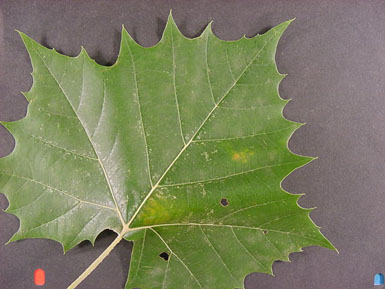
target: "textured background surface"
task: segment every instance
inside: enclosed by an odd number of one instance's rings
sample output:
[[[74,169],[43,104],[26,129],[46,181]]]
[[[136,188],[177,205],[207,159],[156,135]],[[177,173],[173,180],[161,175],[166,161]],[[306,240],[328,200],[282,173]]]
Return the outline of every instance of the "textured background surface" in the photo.
[[[384,208],[385,166],[385,82],[383,78],[385,71],[385,2],[381,1],[261,1],[142,1],[40,1],[0,0],[0,120],[10,121],[22,118],[25,114],[27,104],[20,92],[29,90],[32,82],[31,67],[26,50],[14,29],[19,29],[43,44],[71,56],[78,55],[81,44],[98,63],[111,65],[117,57],[121,23],[141,45],[150,46],[159,41],[170,7],[182,33],[190,37],[198,35],[210,20],[214,20],[213,30],[221,39],[234,40],[245,34],[250,37],[288,19],[297,18],[284,35],[278,49],[277,58],[279,70],[290,75],[282,82],[280,89],[282,97],[294,99],[285,108],[286,118],[308,123],[295,133],[289,144],[293,152],[320,157],[316,161],[292,174],[282,183],[285,189],[294,193],[307,193],[299,202],[304,207],[319,207],[311,214],[314,221],[323,227],[322,231],[340,251],[340,255],[322,248],[312,247],[291,255],[292,263],[274,263],[275,278],[261,274],[250,274],[245,281],[247,289],[300,289],[359,289],[372,288],[373,273],[385,271],[385,212]],[[66,288],[108,245],[115,237],[107,231],[99,237],[94,248],[85,242],[63,256],[60,244],[47,240],[23,240],[4,246],[4,244],[17,229],[18,221],[13,216],[0,212],[0,279],[2,288],[13,289],[33,288],[33,270],[39,267],[46,269],[47,283],[43,288]],[[116,289],[122,288],[127,274],[131,245],[123,241],[101,265],[79,288]],[[0,126],[0,157],[9,154],[14,146],[13,138]],[[5,210],[8,201],[0,194],[0,208]]]

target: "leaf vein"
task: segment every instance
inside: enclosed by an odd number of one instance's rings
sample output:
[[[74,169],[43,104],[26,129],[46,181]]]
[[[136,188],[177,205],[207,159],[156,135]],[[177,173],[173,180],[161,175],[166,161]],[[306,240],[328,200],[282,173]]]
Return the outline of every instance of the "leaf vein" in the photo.
[[[255,258],[255,256],[251,254],[251,253],[242,243],[236,234],[232,226],[231,229],[231,230],[235,238],[239,244],[248,255],[258,264],[265,268],[265,270],[270,271],[268,267],[264,264]]]
[[[44,226],[47,226],[56,221],[57,221],[78,208],[81,203],[79,202],[77,203],[63,214],[45,223],[39,225],[39,226],[31,228],[25,231],[20,232],[21,234],[25,234],[25,233],[33,231],[40,228]]]
[[[211,242],[206,234],[203,230],[201,226],[199,226],[199,228],[202,234],[207,242],[209,246],[214,252],[217,256],[225,268],[229,273],[232,278],[237,282],[237,280],[231,271],[222,258]]]
[[[247,135],[235,137],[226,138],[208,139],[202,139],[194,140],[193,143],[210,142],[221,141],[225,141],[242,139],[249,138],[262,135],[272,134],[284,131],[293,128],[292,126],[288,126],[288,127],[281,129],[268,132],[265,132]]]
[[[278,203],[283,202],[289,199],[290,198],[286,198],[282,199],[275,201],[268,202],[256,204],[254,205],[239,209],[228,214],[217,220],[216,222],[220,222],[229,217],[240,212],[251,209],[256,207],[269,205]]]
[[[169,224],[158,224],[140,227],[131,228],[130,231],[135,231],[145,229],[151,229],[159,227],[180,226],[207,226],[220,227],[237,228],[249,230],[257,230],[263,233],[263,231],[267,230],[270,232],[274,232],[284,234],[289,234],[295,236],[306,238],[311,240],[318,241],[318,240],[314,238],[304,234],[301,234],[289,231],[283,231],[274,229],[257,227],[252,227],[239,225],[221,224],[190,223],[173,223]]]
[[[227,64],[229,68],[230,73],[233,80],[235,81],[235,79],[230,63],[227,49],[225,49],[226,58]]]
[[[160,239],[170,251],[170,253],[174,255],[181,263],[190,274],[199,286],[203,289],[203,288],[199,281],[192,272],[189,268],[178,255],[174,252],[163,238],[157,231],[152,228],[150,228]]]
[[[101,167],[105,177],[105,179],[108,185],[110,193],[115,204],[116,210],[123,226],[125,225],[124,219],[120,210],[120,208],[117,203],[112,187],[109,180],[108,175],[93,143],[90,138],[84,125],[79,116],[72,103],[66,94],[63,88],[60,83],[52,72],[42,56],[40,54],[35,48],[33,48],[39,57],[49,73],[53,79],[54,79],[63,95],[67,100],[69,104],[80,123],[86,135],[89,142],[90,142],[91,146],[93,149],[95,154],[98,158],[98,161]],[[84,78],[84,75],[82,75],[82,78]]]
[[[22,209],[29,207],[41,199],[47,192],[47,190],[45,190],[40,194],[39,195],[39,196],[25,205],[20,207],[15,208],[11,208],[13,209],[8,211],[14,211]],[[22,187],[28,182],[26,181],[25,181]]]
[[[53,112],[46,109],[44,109],[40,107],[39,109],[38,107],[38,111],[41,112],[46,112],[44,113],[52,115],[54,116],[66,118],[71,119],[77,119],[76,117],[70,116],[65,115]]]
[[[173,254],[170,254],[168,261],[167,259],[167,264],[165,272],[164,277],[162,284],[162,289],[163,289],[167,288],[165,287],[167,278],[167,274],[169,269],[169,267],[171,260],[171,256],[172,258]]]
[[[141,108],[139,93],[138,85],[137,80],[137,76],[135,64],[131,49],[129,44],[127,40],[126,41],[126,42],[130,56],[133,69],[133,73],[136,93],[135,93],[137,100],[138,107],[141,125],[143,133],[143,135],[145,146],[147,162],[148,175],[151,186],[152,188],[153,186],[150,165],[149,152],[146,133],[143,120]]]
[[[173,33],[173,29],[171,29],[171,37],[172,57],[172,63],[173,71],[172,75],[173,83],[173,87],[176,105],[177,111],[178,120],[181,137],[184,145],[186,145],[186,144],[183,132],[182,123],[179,106],[179,104],[176,86],[176,67],[174,42]]]
[[[137,265],[136,271],[134,276],[131,280],[131,281],[135,280],[138,274],[143,254],[144,247],[145,243],[146,233],[147,235],[147,229],[144,229],[143,238],[141,249],[138,262],[138,267]]]
[[[267,236],[268,235],[262,232],[262,234],[270,245],[271,246],[282,256],[284,256],[284,253],[274,244],[273,243]]]
[[[265,47],[271,39],[269,39],[261,48],[252,59],[251,61],[245,68],[241,73],[238,78],[233,84],[226,92],[208,114],[206,118],[204,119],[187,144],[185,145],[166,169],[157,182],[152,188],[147,195],[143,200],[134,213],[129,221],[128,220],[127,226],[129,227],[138,214],[141,209],[146,202],[155,190],[159,185],[165,176],[174,164],[189,146],[193,140],[198,134],[201,129],[222,101],[228,94],[237,82],[245,72],[251,64],[255,60]],[[131,53],[130,47],[129,49],[130,53]]]
[[[76,241],[76,240],[84,230],[90,223],[93,220],[103,211],[97,211],[96,213],[92,215],[88,221],[84,224],[80,230],[72,239],[68,244],[70,245],[68,246],[72,246],[74,241]]]
[[[105,92],[106,88],[104,78],[103,80],[103,94],[102,105],[100,111],[99,117],[98,118],[97,125],[96,125],[90,138],[93,139],[99,127],[100,126],[104,111],[106,105],[106,101]]]
[[[51,186],[43,183],[39,181],[23,176],[12,174],[10,174],[0,171],[0,175],[5,175],[22,179],[38,184],[46,188],[48,188],[58,192],[66,196],[74,199],[80,202],[96,206],[112,210],[116,211],[116,209],[114,208],[103,205],[96,203],[91,202],[80,199],[76,197],[70,193]]]
[[[207,32],[206,43],[206,50],[205,57],[206,71],[208,83],[210,92],[213,102],[214,106],[216,103],[213,93],[212,85],[209,73],[210,69],[209,70],[208,57],[208,49],[209,35]]]
[[[61,146],[54,144],[50,142],[46,139],[42,137],[33,135],[30,135],[32,138],[38,141],[47,146],[56,148],[60,150],[62,150],[72,155],[78,156],[84,158],[94,161],[98,161],[98,159],[81,154],[65,148]]]
[[[251,173],[255,171],[264,169],[269,168],[281,166],[298,163],[302,163],[304,161],[300,161],[290,162],[260,167],[253,169],[236,173],[214,178],[194,181],[182,183],[168,184],[158,186],[160,187],[170,187],[187,185],[204,183],[222,180],[227,179],[232,177],[246,174]]]

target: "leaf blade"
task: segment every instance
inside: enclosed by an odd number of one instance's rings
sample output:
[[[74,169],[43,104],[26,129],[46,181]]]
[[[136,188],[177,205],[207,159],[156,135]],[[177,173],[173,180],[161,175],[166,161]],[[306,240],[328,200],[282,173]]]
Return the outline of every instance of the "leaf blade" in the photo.
[[[279,39],[291,21],[284,22],[264,34],[231,42],[220,40],[213,34],[209,25],[199,37],[190,40],[181,34],[170,13],[161,41],[148,49],[137,44],[123,27],[120,52],[117,62],[109,68],[94,63],[84,50],[75,58],[63,56],[40,45],[21,33],[34,67],[34,85],[26,95],[30,102],[26,119],[4,125],[14,134],[18,145],[10,156],[0,161],[0,187],[10,201],[9,212],[19,217],[22,226],[12,239],[44,237],[60,241],[66,251],[83,240],[94,240],[102,230],[111,229],[119,233],[116,243],[123,237],[135,243],[126,288],[179,288],[182,280],[187,288],[243,288],[243,276],[254,271],[270,273],[273,260],[288,260],[289,253],[300,251],[303,246],[317,245],[332,249],[333,245],[324,237],[309,217],[310,210],[299,207],[297,203],[299,197],[282,190],[281,182],[288,174],[314,159],[294,154],[288,149],[287,142],[300,124],[286,120],[281,113],[287,102],[279,97],[278,86],[284,76],[277,71],[275,53]],[[51,208],[51,210],[42,213],[40,207]],[[26,159],[29,167],[23,166]],[[204,255],[196,254],[201,249]]]

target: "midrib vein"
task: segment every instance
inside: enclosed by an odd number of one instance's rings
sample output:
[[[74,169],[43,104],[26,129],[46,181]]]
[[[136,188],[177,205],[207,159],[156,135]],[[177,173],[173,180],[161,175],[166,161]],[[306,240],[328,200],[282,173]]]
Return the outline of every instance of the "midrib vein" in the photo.
[[[151,189],[132,216],[128,222],[126,228],[128,229],[146,202],[157,188],[165,176],[179,158],[183,153],[189,146],[193,141],[207,121],[218,107],[219,105],[225,98],[237,83],[239,80],[259,55],[271,39],[269,39],[260,49],[251,60],[250,62],[244,69],[230,87],[224,94],[220,99],[214,106],[207,116],[202,122],[201,124],[190,139],[185,145],[166,169],[156,183]],[[128,48],[130,46],[127,44]],[[129,49],[131,52],[130,48]]]
[[[106,171],[103,164],[102,165],[101,159],[95,148],[93,143],[90,138],[90,137],[87,132],[83,123],[65,92],[65,91],[58,80],[57,80],[55,76],[52,72],[42,56],[40,54],[35,48],[33,48],[36,53],[50,74],[57,84],[62,93],[68,102],[72,110],[79,121],[83,130],[86,135],[89,142],[96,156],[104,175],[106,181],[109,188],[110,193],[113,199],[116,210],[121,223],[122,223],[123,227],[125,226],[125,222],[124,220],[116,199]],[[85,59],[83,57],[83,62],[82,83],[84,80],[84,63]],[[83,82],[82,85],[83,87]]]

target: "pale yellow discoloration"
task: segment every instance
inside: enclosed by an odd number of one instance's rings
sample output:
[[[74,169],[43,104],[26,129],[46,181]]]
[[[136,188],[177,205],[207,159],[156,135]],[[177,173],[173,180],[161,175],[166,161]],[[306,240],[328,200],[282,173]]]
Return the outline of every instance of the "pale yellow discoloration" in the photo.
[[[235,161],[239,162],[246,163],[249,161],[250,157],[254,155],[256,153],[253,151],[249,151],[247,148],[246,150],[239,152],[233,152],[232,156],[232,160]]]
[[[161,223],[166,223],[170,220],[170,216],[167,209],[163,206],[162,201],[153,199],[149,199],[147,202],[146,206],[143,207],[143,211],[141,214],[141,219],[143,220],[143,224],[146,225],[150,225],[156,223],[154,222]]]

